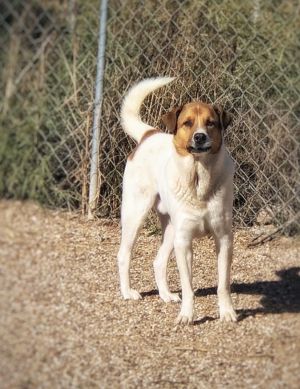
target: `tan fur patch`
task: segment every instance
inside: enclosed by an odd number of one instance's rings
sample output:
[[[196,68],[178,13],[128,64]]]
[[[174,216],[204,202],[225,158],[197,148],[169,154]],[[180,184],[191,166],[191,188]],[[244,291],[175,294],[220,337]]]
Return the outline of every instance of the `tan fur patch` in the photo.
[[[174,144],[177,151],[180,155],[185,156],[189,154],[188,147],[196,130],[199,128],[205,128],[209,136],[212,140],[212,146],[211,153],[218,153],[222,143],[222,138],[221,129],[218,116],[217,114],[211,105],[200,102],[193,102],[183,106],[182,110],[178,118],[177,127],[177,131],[174,137]],[[208,123],[213,123],[213,126],[208,126]]]
[[[136,152],[141,144],[147,139],[151,136],[158,133],[162,133],[163,132],[157,129],[152,129],[147,131],[146,131],[144,135],[142,137],[140,141],[136,146],[128,157],[128,160],[132,160],[133,159]]]

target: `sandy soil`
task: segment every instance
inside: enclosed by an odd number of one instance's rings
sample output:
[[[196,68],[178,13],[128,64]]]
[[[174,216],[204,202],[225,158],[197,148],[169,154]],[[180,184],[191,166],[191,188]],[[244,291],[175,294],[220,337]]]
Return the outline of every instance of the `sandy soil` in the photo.
[[[180,307],[175,303],[166,304],[160,300],[157,294],[152,268],[152,262],[159,244],[159,236],[149,234],[149,230],[143,230],[134,257],[132,269],[133,286],[143,293],[143,301],[122,301],[118,289],[116,257],[119,241],[119,227],[117,223],[100,220],[87,222],[78,214],[45,210],[32,203],[0,201],[0,388],[227,388],[299,388],[300,376],[300,239],[282,237],[258,247],[246,248],[257,231],[245,230],[235,232],[235,252],[233,268],[233,299],[240,318],[238,323],[223,323],[218,320],[216,296],[216,263],[212,241],[208,239],[195,243],[194,280],[195,296],[195,324],[191,326],[175,327],[174,322]],[[172,291],[180,289],[175,260],[171,259],[169,267],[169,278]]]

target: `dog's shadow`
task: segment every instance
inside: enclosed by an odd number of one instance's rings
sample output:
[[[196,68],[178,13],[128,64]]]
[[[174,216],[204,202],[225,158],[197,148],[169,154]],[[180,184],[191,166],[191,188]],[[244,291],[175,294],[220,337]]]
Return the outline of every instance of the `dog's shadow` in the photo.
[[[286,312],[295,313],[300,313],[300,267],[292,267],[287,269],[283,269],[275,273],[279,278],[279,280],[273,281],[259,281],[251,283],[233,283],[231,287],[232,293],[255,295],[261,295],[260,307],[253,309],[247,309],[247,308],[238,310],[239,320],[243,320],[244,318],[258,314],[278,314]],[[195,297],[214,295],[218,292],[216,287],[209,287],[207,288],[200,288],[195,291]],[[207,321],[215,320],[215,318],[208,316],[196,321],[195,324],[201,324]],[[143,296],[150,296],[159,294],[157,290],[151,290],[151,291],[143,293]]]

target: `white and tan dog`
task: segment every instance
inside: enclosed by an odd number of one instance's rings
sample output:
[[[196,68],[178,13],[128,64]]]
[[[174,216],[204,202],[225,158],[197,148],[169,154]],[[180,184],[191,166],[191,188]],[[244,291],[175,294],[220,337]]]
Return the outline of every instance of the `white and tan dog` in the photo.
[[[229,321],[236,321],[237,317],[233,308],[230,292],[230,271],[232,256],[232,214],[234,165],[224,146],[223,133],[230,121],[229,116],[222,109],[200,102],[193,102],[174,109],[164,116],[163,120],[171,134],[164,133],[143,122],[139,115],[141,105],[146,96],[153,91],[171,82],[174,78],[155,78],[142,81],[130,89],[123,103],[121,113],[121,122],[126,133],[139,143],[128,159],[124,174],[121,222],[122,226],[122,235],[118,258],[121,292],[125,299],[141,299],[140,293],[130,287],[129,270],[132,251],[138,232],[151,208],[155,207],[161,221],[163,234],[162,243],[154,263],[155,277],[160,296],[165,302],[181,300],[178,295],[170,292],[167,281],[167,265],[170,255],[174,248],[182,287],[182,304],[177,323],[192,323],[194,298],[192,286],[192,238],[211,234],[215,240],[218,262],[218,298],[220,318]]]

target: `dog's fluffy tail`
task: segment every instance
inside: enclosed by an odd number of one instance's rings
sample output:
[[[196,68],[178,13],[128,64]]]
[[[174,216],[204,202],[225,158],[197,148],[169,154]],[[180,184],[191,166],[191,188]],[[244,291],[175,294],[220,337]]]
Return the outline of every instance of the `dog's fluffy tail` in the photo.
[[[124,99],[121,110],[121,124],[125,132],[131,137],[138,142],[139,142],[147,130],[152,129],[153,127],[143,122],[140,117],[139,113],[142,103],[146,96],[155,90],[169,83],[175,79],[171,77],[160,77],[158,78],[154,78],[146,79],[138,83],[131,88],[128,92]]]

